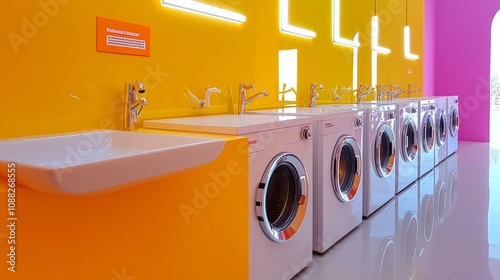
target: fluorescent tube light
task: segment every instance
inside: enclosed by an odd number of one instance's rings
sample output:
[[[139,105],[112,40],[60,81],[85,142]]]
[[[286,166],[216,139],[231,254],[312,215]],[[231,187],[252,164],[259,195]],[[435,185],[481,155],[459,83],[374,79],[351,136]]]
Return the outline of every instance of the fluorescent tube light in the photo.
[[[378,53],[383,54],[388,54],[392,51],[390,49],[382,47],[378,45],[379,33],[379,29],[378,16],[373,16],[372,19],[372,50]]]
[[[410,28],[407,24],[404,28],[404,52],[405,58],[411,60],[415,60],[419,59],[419,56],[415,54],[412,54],[410,50]]]
[[[312,38],[316,37],[316,32],[298,27],[290,25],[288,22],[288,18],[289,10],[288,1],[290,0],[280,0],[280,30],[283,32],[302,37],[308,38]]]
[[[216,7],[191,0],[161,0],[164,6],[184,11],[202,15],[224,20],[236,23],[242,23],[246,21],[246,16],[241,14],[230,11]]]
[[[359,41],[354,40],[354,41],[340,37],[340,0],[333,0],[332,7],[332,16],[333,14],[332,21],[332,35],[332,39],[334,43],[350,47],[356,48],[360,47],[360,45]]]

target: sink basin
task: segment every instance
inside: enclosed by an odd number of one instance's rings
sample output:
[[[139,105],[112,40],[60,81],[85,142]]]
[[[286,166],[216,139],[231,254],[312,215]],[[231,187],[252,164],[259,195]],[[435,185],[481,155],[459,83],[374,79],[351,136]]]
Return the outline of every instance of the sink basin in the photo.
[[[7,177],[7,164],[11,162],[16,163],[16,182],[20,185],[42,192],[55,194],[78,195],[110,192],[129,187],[148,181],[156,179],[164,175],[210,162],[219,156],[225,144],[225,140],[201,137],[105,130],[90,132],[52,135],[36,137],[28,137],[0,140],[0,164],[5,168],[0,168],[0,175]]]

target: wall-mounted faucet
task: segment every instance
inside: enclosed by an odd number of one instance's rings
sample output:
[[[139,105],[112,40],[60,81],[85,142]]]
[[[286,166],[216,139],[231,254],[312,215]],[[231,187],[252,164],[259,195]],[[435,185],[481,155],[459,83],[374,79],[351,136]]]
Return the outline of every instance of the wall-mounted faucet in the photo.
[[[380,84],[376,86],[377,97],[377,101],[381,101],[383,96],[389,94],[389,91],[386,84]]]
[[[340,94],[337,94],[338,89],[339,85],[337,84],[334,91],[334,97],[336,102],[338,102],[342,99],[346,92],[348,92],[352,90],[352,88],[350,87],[342,87],[340,90]]]
[[[356,91],[358,92],[357,101],[358,104],[361,103],[363,97],[369,94],[371,94],[375,93],[375,91],[373,87],[368,87],[368,85],[366,84],[360,84],[359,89]],[[363,91],[363,86],[366,90],[367,91]],[[356,92],[355,90],[354,92]]]
[[[195,109],[202,108],[206,108],[210,106],[210,97],[212,93],[221,93],[221,89],[220,89],[216,87],[206,87],[205,90],[205,100],[200,100],[186,87],[184,91],[184,92],[186,96],[190,102],[194,110]]]
[[[317,89],[318,88],[322,90],[324,89],[324,88],[322,84],[311,83],[310,86],[310,98],[309,107],[314,107],[316,104],[316,100],[319,96],[319,92],[318,94]]]
[[[247,90],[254,89],[252,90],[256,91],[255,85],[253,84],[248,85],[244,84],[240,84],[239,86],[239,90],[241,97],[240,115],[244,115],[245,113],[245,108],[247,104],[253,101],[261,96],[267,97],[269,95],[267,91],[263,90],[258,93],[247,99],[246,96]]]
[[[413,93],[420,92],[421,90],[421,88],[417,88],[414,84],[408,84],[407,97],[409,97],[410,98]]]
[[[145,88],[142,83],[137,81],[137,82],[131,84],[125,83],[125,113],[124,120],[125,124],[124,125],[126,130],[131,130],[133,123],[138,123],[138,118],[147,102],[146,98],[138,98],[137,93],[141,94],[145,93]]]
[[[396,98],[401,95],[401,94],[405,92],[399,85],[391,84],[389,86],[389,92],[391,101],[395,98]]]

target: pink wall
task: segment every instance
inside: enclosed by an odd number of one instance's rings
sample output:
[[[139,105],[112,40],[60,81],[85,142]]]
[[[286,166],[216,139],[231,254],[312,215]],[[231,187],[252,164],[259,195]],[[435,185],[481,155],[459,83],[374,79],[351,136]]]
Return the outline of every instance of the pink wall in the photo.
[[[459,140],[466,141],[489,142],[489,98],[491,30],[491,24],[494,16],[500,9],[500,1],[484,0],[426,0],[435,2],[435,78],[434,95],[458,95],[460,104],[460,129]]]
[[[425,96],[434,96],[435,78],[435,0],[426,0],[424,10],[425,17],[424,22],[424,59],[423,92]]]

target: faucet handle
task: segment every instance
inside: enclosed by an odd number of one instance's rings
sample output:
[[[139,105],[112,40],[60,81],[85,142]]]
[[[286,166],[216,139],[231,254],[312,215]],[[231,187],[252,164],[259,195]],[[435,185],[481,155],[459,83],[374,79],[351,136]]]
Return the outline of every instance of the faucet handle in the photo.
[[[250,89],[254,89],[252,90],[256,91],[255,85],[253,83],[248,85],[246,84],[240,84],[240,86],[241,90],[245,90],[245,91]]]

